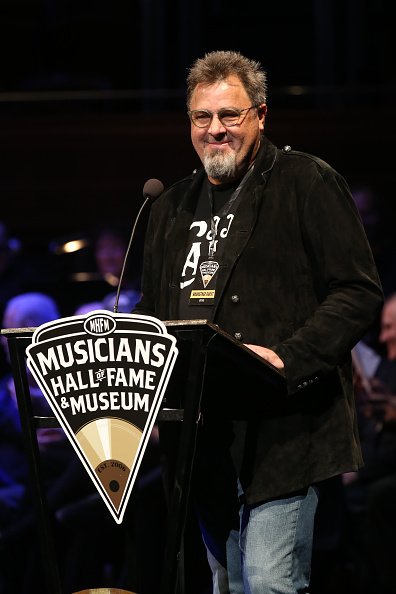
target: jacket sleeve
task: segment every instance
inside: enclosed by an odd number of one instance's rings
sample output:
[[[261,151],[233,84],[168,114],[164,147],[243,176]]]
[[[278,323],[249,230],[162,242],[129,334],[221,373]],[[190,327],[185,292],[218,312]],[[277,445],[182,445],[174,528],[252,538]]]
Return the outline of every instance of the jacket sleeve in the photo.
[[[319,305],[305,323],[283,342],[273,346],[274,350],[284,362],[288,393],[294,393],[318,381],[324,376],[348,360],[352,348],[360,340],[377,318],[383,303],[383,293],[371,250],[357,209],[345,180],[331,166],[318,166],[304,197],[299,198],[300,225],[304,243],[315,280]]]

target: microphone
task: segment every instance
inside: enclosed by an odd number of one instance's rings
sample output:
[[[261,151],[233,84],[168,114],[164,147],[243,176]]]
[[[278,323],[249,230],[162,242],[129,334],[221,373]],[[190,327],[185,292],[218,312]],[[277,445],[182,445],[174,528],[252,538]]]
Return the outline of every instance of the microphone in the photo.
[[[137,225],[143,210],[149,201],[152,203],[160,196],[164,189],[163,183],[157,179],[153,178],[146,181],[143,188],[143,195],[144,201],[135,219],[130,238],[126,251],[120,276],[117,289],[113,311],[117,314],[121,287],[128,257]]]
[[[143,188],[143,197],[147,202],[147,200],[153,202],[157,199],[164,190],[164,186],[162,182],[157,179],[153,178],[146,181]],[[145,206],[144,202],[142,209]],[[138,220],[140,211],[137,218]]]

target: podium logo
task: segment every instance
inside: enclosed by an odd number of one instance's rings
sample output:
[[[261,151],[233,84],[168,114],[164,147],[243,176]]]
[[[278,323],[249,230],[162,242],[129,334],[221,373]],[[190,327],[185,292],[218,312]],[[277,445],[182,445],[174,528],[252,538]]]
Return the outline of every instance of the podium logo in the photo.
[[[98,310],[83,316],[73,316],[44,324],[36,329],[32,338],[32,344],[26,349],[28,366],[46,398],[50,406],[116,522],[121,523],[136,477],[178,353],[175,337],[168,334],[165,325],[157,318],[132,314],[114,314],[107,311]]]

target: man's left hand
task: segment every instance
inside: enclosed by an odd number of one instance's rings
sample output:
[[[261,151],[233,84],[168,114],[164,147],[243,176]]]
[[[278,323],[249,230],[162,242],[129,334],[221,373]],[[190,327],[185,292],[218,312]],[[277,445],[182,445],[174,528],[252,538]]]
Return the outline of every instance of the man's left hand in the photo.
[[[270,363],[274,366],[279,369],[284,369],[284,363],[276,353],[270,349],[264,347],[259,345],[249,344],[244,343],[246,347],[247,347],[253,351],[265,360]]]

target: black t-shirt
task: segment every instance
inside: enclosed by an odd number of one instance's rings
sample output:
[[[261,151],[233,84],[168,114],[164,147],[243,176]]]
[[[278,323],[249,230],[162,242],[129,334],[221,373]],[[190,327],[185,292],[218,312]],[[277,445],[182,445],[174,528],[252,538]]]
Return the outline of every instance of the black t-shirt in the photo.
[[[201,189],[197,204],[193,222],[190,227],[180,287],[179,315],[180,319],[203,319],[212,320],[216,298],[216,282],[229,230],[234,219],[237,202],[239,182],[215,185],[206,180]],[[211,254],[211,247],[214,248]]]

